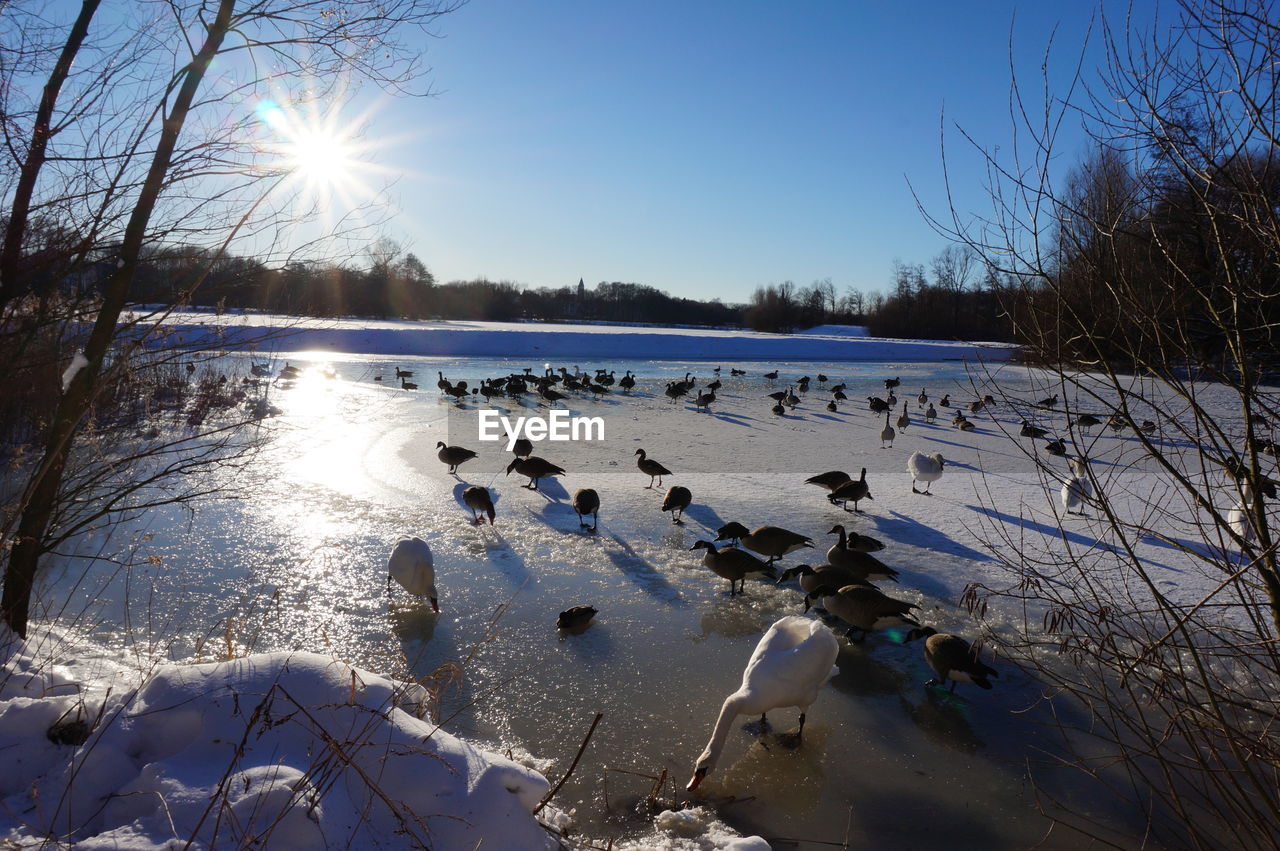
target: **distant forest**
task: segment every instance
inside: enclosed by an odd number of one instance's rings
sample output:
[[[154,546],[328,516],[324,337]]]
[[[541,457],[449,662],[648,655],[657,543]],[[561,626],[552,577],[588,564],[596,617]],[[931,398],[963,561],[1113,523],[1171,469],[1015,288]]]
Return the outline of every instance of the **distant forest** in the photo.
[[[967,340],[1013,340],[1013,329],[1002,303],[1000,280],[991,273],[981,274],[978,257],[959,245],[946,248],[929,265],[895,263],[887,292],[866,293],[850,286],[839,292],[830,278],[800,286],[790,281],[758,287],[745,305],[678,297],[646,284],[603,281],[551,288],[482,279],[439,283],[421,260],[389,240],[380,240],[369,250],[361,267],[323,263],[294,263],[275,269],[249,257],[228,256],[212,261],[208,250],[188,246],[151,251],[136,275],[131,299],[141,303],[171,303],[181,300],[193,277],[210,270],[188,303],[208,308],[241,309],[322,317],[357,316],[382,318],[624,322],[735,327],[786,333],[823,324],[867,325],[875,336]],[[91,288],[92,270],[77,277]]]

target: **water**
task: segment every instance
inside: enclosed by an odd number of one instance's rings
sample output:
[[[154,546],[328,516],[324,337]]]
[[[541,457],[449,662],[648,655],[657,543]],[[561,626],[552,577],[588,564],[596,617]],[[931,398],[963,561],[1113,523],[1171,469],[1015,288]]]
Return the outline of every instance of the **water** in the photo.
[[[885,375],[899,375],[913,415],[920,386],[970,399],[969,378],[960,364],[784,364],[786,375],[825,373],[851,385],[847,410],[831,416],[812,400],[784,419],[770,416],[763,373],[774,364],[734,364],[752,375],[726,382],[714,415],[667,403],[662,383],[691,369],[708,379],[712,365],[649,361],[589,365],[636,373],[644,380],[635,398],[573,401],[579,414],[608,410],[606,442],[579,468],[571,448],[546,447],[570,472],[534,493],[503,473],[509,456],[499,447],[460,439],[455,408],[436,393],[435,373],[469,381],[540,365],[493,360],[290,355],[306,371],[295,387],[271,389],[271,401],[284,409],[275,439],[234,482],[238,499],[152,515],[139,554],[160,557],[127,569],[58,565],[45,576],[44,600],[71,600],[64,612],[99,624],[101,638],[139,655],[205,661],[252,649],[330,652],[379,671],[425,679],[463,669],[446,689],[440,710],[447,730],[554,760],[552,780],[564,773],[597,711],[605,717],[557,804],[576,809],[580,831],[595,838],[636,836],[650,825],[643,799],[665,771],[667,800],[681,790],[760,634],[775,619],[803,608],[795,588],[748,580],[746,595],[733,598],[689,548],[727,520],[787,526],[815,537],[819,549],[785,558],[782,566],[822,560],[834,521],[887,540],[882,559],[903,571],[902,586],[888,591],[920,602],[926,622],[965,631],[955,600],[968,577],[993,567],[966,529],[966,499],[937,496],[932,503],[901,496],[903,451],[873,449],[878,423],[856,400],[882,390]],[[838,675],[809,711],[804,743],[797,751],[737,731],[699,793],[733,826],[787,848],[790,839],[874,847],[932,845],[943,833],[950,848],[984,848],[1065,847],[1079,842],[1038,813],[1027,762],[1037,765],[1034,782],[1108,822],[1122,817],[1073,778],[1043,767],[1056,746],[1053,719],[1038,703],[1039,685],[1007,662],[992,693],[961,685],[955,695],[922,686],[931,675],[918,647],[880,633],[859,645],[842,640]],[[392,542],[405,533],[427,537],[435,554],[442,613],[386,587],[385,558]],[[877,501],[858,519],[829,505],[802,479],[825,469],[871,466]],[[671,524],[633,463],[638,446],[660,458],[695,495],[684,527]],[[467,482],[495,488],[498,525],[474,528],[459,499]],[[604,497],[598,534],[583,533],[567,498],[588,485]],[[558,611],[587,602],[601,611],[586,633],[566,637],[553,627]],[[435,457],[436,440],[465,443],[482,453],[454,478]],[[1033,377],[1015,367],[1002,367],[1002,381],[1035,393]],[[393,367],[414,369],[417,394],[396,389]],[[779,732],[795,728],[796,715],[789,708],[770,715]],[[940,425],[928,434],[953,445],[959,433]],[[989,434],[988,460],[1001,456],[1001,445]]]

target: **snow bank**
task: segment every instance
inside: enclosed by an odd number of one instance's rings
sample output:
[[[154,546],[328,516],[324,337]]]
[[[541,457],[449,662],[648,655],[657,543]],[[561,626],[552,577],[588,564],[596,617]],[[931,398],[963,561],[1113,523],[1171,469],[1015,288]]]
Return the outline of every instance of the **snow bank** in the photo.
[[[256,349],[268,346],[275,351],[324,351],[409,356],[569,358],[583,360],[595,358],[621,359],[885,361],[1007,360],[1016,349],[1005,344],[883,339],[858,335],[859,326],[821,326],[797,335],[768,334],[743,330],[731,330],[498,322],[379,320],[321,320],[265,314],[212,315],[185,311],[169,316],[163,343],[192,348]]]
[[[797,332],[797,334],[836,337],[869,337],[868,327],[863,325],[835,325],[829,324],[817,326]]]
[[[114,698],[76,685],[64,670],[41,674],[30,650],[7,633],[1,637],[0,748],[7,769],[0,774],[0,835],[20,842],[55,836],[84,848],[154,848],[175,841],[242,846],[267,844],[274,849],[339,847],[552,848],[557,844],[530,814],[550,787],[542,774],[471,745],[421,719],[428,694],[421,686],[397,682],[322,655],[306,653],[256,655],[221,663],[163,667],[135,690]],[[102,723],[79,726],[81,744],[55,742],[78,738],[66,719],[97,719]]]

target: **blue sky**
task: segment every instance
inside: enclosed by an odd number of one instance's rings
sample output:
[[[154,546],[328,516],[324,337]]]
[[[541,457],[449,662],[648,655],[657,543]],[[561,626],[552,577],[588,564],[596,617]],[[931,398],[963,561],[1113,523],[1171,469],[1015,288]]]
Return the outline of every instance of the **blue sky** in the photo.
[[[1068,68],[1096,6],[1089,3],[987,2],[864,3],[656,2],[474,0],[440,21],[441,38],[428,43],[435,98],[389,101],[373,116],[369,137],[396,139],[376,157],[400,177],[390,193],[400,209],[387,231],[415,252],[442,281],[484,276],[544,287],[612,280],[644,283],[681,295],[744,302],[756,286],[790,279],[802,285],[821,278],[868,291],[885,288],[894,258],[925,263],[945,245],[918,213],[907,183],[909,177],[930,209],[944,213],[939,135],[941,113],[988,145],[1008,144],[1009,32],[1019,73],[1036,83],[1045,46],[1057,25],[1061,68]],[[962,209],[983,209],[983,173],[952,132],[953,185]],[[1084,146],[1074,135],[1062,151],[1073,159]]]

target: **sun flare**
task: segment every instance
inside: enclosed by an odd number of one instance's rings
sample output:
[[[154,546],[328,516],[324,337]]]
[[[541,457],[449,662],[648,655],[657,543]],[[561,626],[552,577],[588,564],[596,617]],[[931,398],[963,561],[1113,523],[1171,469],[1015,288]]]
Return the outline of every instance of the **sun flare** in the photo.
[[[352,146],[340,136],[326,131],[307,131],[299,134],[287,144],[286,157],[292,167],[307,180],[323,183],[339,181],[350,174],[358,165]]]

